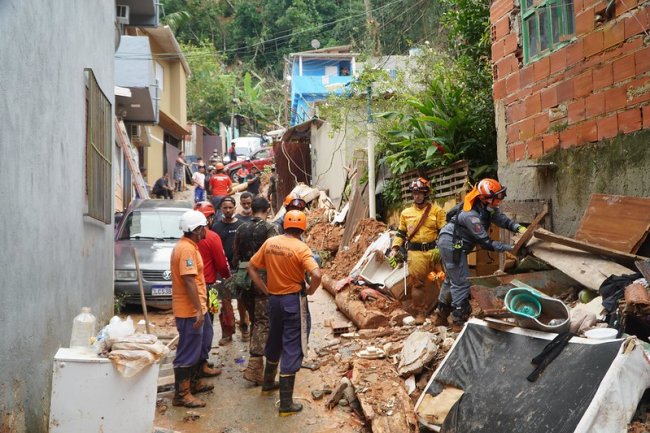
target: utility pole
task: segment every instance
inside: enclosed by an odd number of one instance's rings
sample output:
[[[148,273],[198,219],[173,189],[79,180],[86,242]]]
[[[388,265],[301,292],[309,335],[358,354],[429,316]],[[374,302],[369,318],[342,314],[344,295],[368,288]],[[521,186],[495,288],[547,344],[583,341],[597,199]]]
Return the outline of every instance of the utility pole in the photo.
[[[378,23],[373,19],[372,12],[372,8],[370,0],[364,0],[364,4],[367,18],[368,34],[369,39],[372,45],[372,50],[373,56],[380,56],[381,52]]]
[[[376,220],[376,209],[375,192],[376,188],[375,173],[375,156],[374,141],[372,131],[372,114],[371,109],[372,87],[372,82],[367,87],[367,148],[368,170],[368,186],[369,208],[369,217]]]

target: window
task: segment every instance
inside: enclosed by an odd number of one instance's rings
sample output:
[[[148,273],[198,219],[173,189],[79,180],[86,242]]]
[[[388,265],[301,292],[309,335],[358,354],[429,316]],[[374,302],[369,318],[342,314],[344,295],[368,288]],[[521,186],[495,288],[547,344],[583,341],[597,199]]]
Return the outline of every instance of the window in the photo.
[[[113,120],[111,104],[100,88],[91,69],[85,69],[87,81],[86,139],[86,189],[88,209],[87,215],[106,224],[111,224],[112,206],[112,136]]]
[[[571,38],[575,31],[573,4],[573,0],[522,0],[522,24],[524,63],[528,63],[541,57],[565,45]]]

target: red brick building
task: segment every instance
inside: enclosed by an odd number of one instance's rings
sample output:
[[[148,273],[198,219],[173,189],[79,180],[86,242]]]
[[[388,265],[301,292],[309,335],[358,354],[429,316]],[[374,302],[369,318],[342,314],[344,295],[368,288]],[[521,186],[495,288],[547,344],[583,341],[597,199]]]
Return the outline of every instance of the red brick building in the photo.
[[[558,207],[571,204],[571,212],[582,214],[580,207],[591,192],[637,195],[649,195],[650,187],[638,174],[649,173],[648,135],[642,130],[650,126],[650,3],[633,0],[494,0],[490,11],[494,81],[493,90],[497,122],[500,177],[515,185],[514,191],[522,198],[542,198],[554,201],[554,220],[566,217]],[[545,161],[553,170],[542,171],[529,168],[542,166]],[[573,227],[569,223],[559,231],[570,233]],[[569,168],[581,175],[571,180]],[[603,176],[617,177],[611,182],[603,182]],[[612,163],[621,171],[612,173]],[[573,195],[564,189],[573,185]]]

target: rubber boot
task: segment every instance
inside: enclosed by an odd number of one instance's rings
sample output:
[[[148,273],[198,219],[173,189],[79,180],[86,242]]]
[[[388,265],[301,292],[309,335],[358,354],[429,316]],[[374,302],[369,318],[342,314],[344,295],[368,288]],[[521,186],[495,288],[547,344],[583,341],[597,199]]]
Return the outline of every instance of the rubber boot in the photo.
[[[214,389],[214,385],[208,383],[203,379],[200,378],[200,373],[202,362],[192,367],[191,385],[190,390],[192,394],[202,393],[210,391]]]
[[[213,366],[206,360],[200,364],[199,373],[199,378],[215,377],[219,375],[223,372],[220,369],[216,368],[212,368]]]
[[[241,336],[241,341],[244,342],[249,342],[250,340],[250,326],[247,324],[243,324],[245,325],[240,326]]]
[[[244,379],[251,382],[256,386],[262,385],[264,381],[264,373],[263,356],[251,356],[248,363],[247,367],[243,374]]]
[[[267,359],[264,371],[262,389],[262,394],[269,394],[279,388],[279,383],[275,379],[277,371],[278,366],[278,362],[273,363]]]
[[[301,411],[303,408],[302,404],[293,402],[293,393],[295,381],[295,374],[280,374],[280,397],[279,416],[288,416],[293,415]]]
[[[207,403],[195,397],[191,393],[191,372],[192,368],[174,368],[175,380],[175,394],[172,401],[173,406],[178,406],[192,408],[205,407]]]
[[[461,331],[471,312],[471,307],[468,301],[464,301],[462,305],[458,307],[455,307],[451,313],[452,323],[452,332],[459,332]]]
[[[448,318],[452,311],[452,307],[450,305],[440,302],[439,302],[436,308],[434,315],[434,323],[433,321],[434,326],[448,326]]]

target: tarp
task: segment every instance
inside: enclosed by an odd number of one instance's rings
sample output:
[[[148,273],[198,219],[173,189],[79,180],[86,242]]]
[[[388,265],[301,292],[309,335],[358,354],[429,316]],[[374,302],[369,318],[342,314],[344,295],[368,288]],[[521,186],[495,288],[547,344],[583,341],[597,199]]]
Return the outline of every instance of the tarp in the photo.
[[[472,319],[465,327],[449,352],[434,374],[416,405],[416,413],[420,421],[433,430],[449,433],[495,433],[523,432],[530,433],[608,433],[625,430],[645,389],[650,385],[650,364],[636,339],[603,341],[574,337],[534,383],[526,380],[535,367],[530,363],[557,334],[514,328],[507,331],[490,328],[484,320]],[[449,399],[441,398],[453,394],[449,412],[436,424],[430,414],[435,407],[448,403]]]

